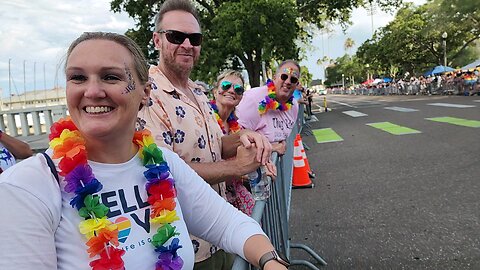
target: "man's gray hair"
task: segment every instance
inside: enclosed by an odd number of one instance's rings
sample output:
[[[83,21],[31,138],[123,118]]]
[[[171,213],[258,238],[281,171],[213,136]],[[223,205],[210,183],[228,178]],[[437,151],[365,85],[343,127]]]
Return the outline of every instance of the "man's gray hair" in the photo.
[[[294,60],[290,59],[286,59],[288,60],[285,60],[281,63],[278,65],[277,70],[277,74],[283,66],[289,63],[294,64],[298,69],[300,74],[301,72],[301,68],[298,62]]]
[[[155,19],[155,31],[157,32],[161,30],[162,30],[160,25],[163,19],[164,14],[170,11],[175,11],[177,10],[186,12],[191,14],[194,16],[200,26],[200,21],[199,16],[197,10],[193,4],[190,0],[166,0],[162,5]],[[170,30],[168,29],[162,29],[165,30]]]

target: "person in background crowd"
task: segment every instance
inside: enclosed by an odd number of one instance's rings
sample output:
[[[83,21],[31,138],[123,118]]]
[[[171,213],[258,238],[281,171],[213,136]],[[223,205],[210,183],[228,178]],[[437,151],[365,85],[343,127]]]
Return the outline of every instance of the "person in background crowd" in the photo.
[[[294,99],[296,99],[298,103],[303,104],[303,100],[304,90],[303,86],[299,83],[299,84],[294,91],[293,95]]]
[[[155,31],[152,36],[155,46],[159,51],[159,62],[157,66],[152,66],[149,71],[152,87],[152,99],[151,106],[144,108],[139,115],[140,126],[149,128],[152,133],[157,144],[165,147],[176,153],[184,160],[221,196],[226,200],[226,192],[225,181],[236,177],[240,177],[256,169],[270,160],[271,150],[271,145],[265,137],[249,130],[242,130],[234,134],[224,136],[216,121],[208,100],[202,91],[189,77],[192,70],[200,55],[202,39],[201,29],[196,9],[189,0],[168,0],[163,3],[155,20]],[[235,257],[219,249],[214,245],[197,237],[191,237],[196,256],[195,269],[230,269]]]
[[[310,116],[314,115],[313,114],[312,109],[313,95],[312,91],[308,88],[306,90],[306,94],[305,98],[307,102],[307,114]]]
[[[213,97],[212,91],[210,89],[208,85],[204,82],[197,80],[195,83],[207,97],[208,99],[212,99]]]
[[[148,85],[148,68],[140,48],[127,36],[111,33],[96,32],[83,34],[70,45],[66,59],[66,99],[71,118],[64,119],[51,126],[50,148],[45,155],[39,154],[19,163],[0,175],[0,213],[2,220],[0,227],[0,269],[189,269],[194,266],[194,252],[188,233],[193,233],[245,258],[251,263],[264,269],[287,269],[275,260],[268,260],[274,248],[255,221],[237,210],[215,193],[186,163],[170,150],[156,146],[149,130],[135,131],[138,110],[148,103],[150,89]],[[60,177],[55,179],[58,170]]]
[[[298,104],[303,104],[304,108],[305,107],[308,105],[307,101],[305,97],[305,88],[299,84],[299,86],[294,91],[293,96],[295,100],[296,100]],[[304,117],[308,120],[310,119],[310,115],[308,113],[308,109],[305,109],[304,112],[305,115],[306,113],[306,117]]]
[[[16,159],[24,159],[29,157],[34,153],[28,144],[7,134],[0,130],[0,174],[8,168],[12,166],[16,163]]]
[[[281,155],[286,151],[285,139],[289,136],[297,118],[298,112],[298,103],[293,97],[293,93],[299,83],[300,73],[300,66],[295,60],[286,60],[279,65],[275,75],[273,81],[268,81],[266,86],[254,88],[246,92],[242,100],[237,108],[237,114],[241,126],[261,133],[265,135],[273,145],[273,149]]]

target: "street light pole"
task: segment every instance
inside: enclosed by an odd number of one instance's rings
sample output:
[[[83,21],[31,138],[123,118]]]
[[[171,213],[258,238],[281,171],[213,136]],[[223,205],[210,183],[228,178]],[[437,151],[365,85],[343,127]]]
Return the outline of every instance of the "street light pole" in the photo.
[[[443,42],[443,58],[444,66],[446,69],[447,64],[446,47],[446,40],[448,36],[447,32],[443,32],[442,37],[441,35]]]
[[[342,93],[343,95],[343,91],[345,90],[345,85],[344,74],[342,74]]]
[[[367,70],[367,81],[370,80],[369,68],[369,64],[367,63],[365,66]]]
[[[369,0],[369,5],[370,3],[369,7],[365,8],[367,9],[367,14],[371,16],[371,24],[372,38],[374,34],[374,25],[373,16],[375,13],[375,8],[373,4],[373,0]]]

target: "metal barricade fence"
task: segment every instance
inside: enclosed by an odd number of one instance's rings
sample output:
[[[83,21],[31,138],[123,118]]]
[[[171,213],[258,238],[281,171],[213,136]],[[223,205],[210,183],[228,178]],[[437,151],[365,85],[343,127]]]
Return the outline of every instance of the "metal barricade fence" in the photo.
[[[300,106],[299,112],[299,116],[290,135],[286,140],[287,146],[285,154],[280,157],[274,152],[272,156],[272,161],[277,165],[277,176],[275,181],[271,185],[271,196],[266,200],[256,201],[252,214],[252,218],[261,224],[264,231],[270,239],[274,247],[288,257],[292,265],[305,265],[311,269],[318,270],[316,266],[309,261],[292,259],[290,255],[290,248],[297,248],[304,249],[321,265],[326,265],[325,261],[309,247],[303,244],[291,243],[289,239],[289,218],[292,187],[293,165],[293,148],[295,137],[301,130],[304,121],[303,114],[303,106]],[[237,255],[232,268],[234,270],[242,270],[253,269],[254,267]]]

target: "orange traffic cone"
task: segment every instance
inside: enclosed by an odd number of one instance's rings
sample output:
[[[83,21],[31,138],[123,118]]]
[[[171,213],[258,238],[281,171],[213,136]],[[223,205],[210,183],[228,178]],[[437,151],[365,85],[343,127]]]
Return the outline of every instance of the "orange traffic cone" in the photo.
[[[305,150],[303,146],[303,141],[302,143],[301,135],[299,134],[297,134],[295,140],[298,141],[300,148],[301,146],[301,151],[307,170],[308,174],[310,178],[315,178],[315,175],[313,171],[312,171],[307,158]]]
[[[295,188],[312,188],[313,184],[309,177],[305,162],[305,161],[301,152],[301,148],[298,140],[294,140],[294,149],[293,172],[292,187]]]

